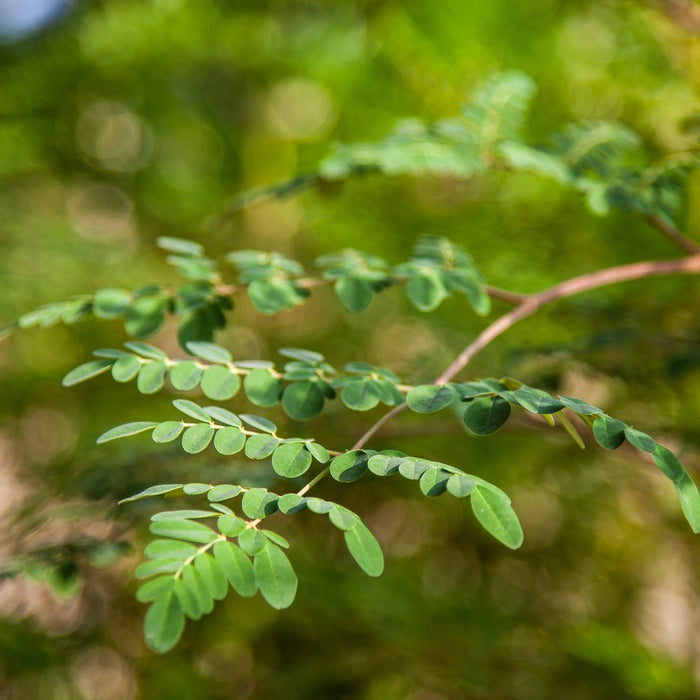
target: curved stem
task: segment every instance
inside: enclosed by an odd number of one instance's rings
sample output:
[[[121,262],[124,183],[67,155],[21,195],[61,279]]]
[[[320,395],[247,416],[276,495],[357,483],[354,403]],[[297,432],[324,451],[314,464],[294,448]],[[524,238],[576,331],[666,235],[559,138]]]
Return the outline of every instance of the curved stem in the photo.
[[[691,254],[695,254],[700,253],[700,244],[699,244],[683,235],[677,228],[663,219],[656,215],[648,215],[646,218],[647,222],[680,247],[687,252]]]

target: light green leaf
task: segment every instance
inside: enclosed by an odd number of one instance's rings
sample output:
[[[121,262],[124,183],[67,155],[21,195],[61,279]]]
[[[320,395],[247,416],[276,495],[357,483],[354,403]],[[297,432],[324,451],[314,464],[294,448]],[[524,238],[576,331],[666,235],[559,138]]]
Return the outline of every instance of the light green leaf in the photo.
[[[324,401],[324,395],[322,390],[317,383],[313,381],[306,380],[292,383],[285,388],[282,395],[282,406],[286,413],[292,418],[296,420],[306,420],[315,416],[322,412]]]
[[[470,495],[476,487],[476,482],[465,475],[458,474],[454,474],[447,480],[447,489],[451,495],[458,498],[462,498]]]
[[[257,587],[252,563],[246,554],[234,543],[226,541],[220,541],[214,545],[213,552],[232,588],[241,596],[248,597],[255,595]]]
[[[305,443],[287,443],[278,446],[274,451],[272,455],[272,465],[275,472],[281,476],[288,478],[295,478],[305,473],[310,467],[312,460],[312,456]]]
[[[430,413],[438,411],[450,405],[457,396],[455,389],[449,384],[443,385],[423,385],[415,387],[409,391],[406,397],[406,401],[410,409],[419,413]]]
[[[364,378],[354,378],[343,386],[341,393],[341,399],[345,405],[353,410],[362,411],[370,410],[378,404],[380,399],[378,390],[372,380]]]
[[[406,286],[406,292],[409,298],[418,309],[425,312],[431,311],[437,308],[448,295],[441,275],[439,271],[434,269],[428,269],[423,272],[413,277]]]
[[[197,404],[189,400],[183,399],[177,399],[172,402],[175,408],[189,416],[204,422],[208,422],[210,419],[207,413]]]
[[[176,580],[174,580],[174,584],[172,589],[179,601],[185,616],[195,621],[200,619],[204,613],[200,605],[199,599],[193,592],[184,582],[181,577]]]
[[[219,562],[207,552],[196,557],[194,561],[194,565],[209,593],[214,600],[223,600],[226,596],[228,589],[228,583],[223,569]]]
[[[268,530],[261,530],[260,532],[270,541],[278,546],[283,548],[288,549],[290,546],[289,542],[281,535],[275,532]]]
[[[183,570],[181,578],[182,583],[189,591],[196,601],[196,606],[202,614],[207,614],[211,613],[214,607],[214,600],[203,580],[201,574],[197,571],[193,565],[189,565]]]
[[[261,593],[267,602],[275,609],[284,609],[290,606],[295,598],[297,587],[297,578],[289,561],[283,551],[273,544],[268,542],[265,548],[254,557],[253,567],[256,581]]]
[[[137,589],[135,598],[142,603],[152,602],[165,597],[173,588],[175,580],[172,575],[161,575],[144,583]]]
[[[451,475],[438,468],[432,468],[425,471],[420,478],[419,485],[422,492],[425,496],[434,497],[441,495],[447,488],[447,484]]]
[[[165,653],[173,648],[179,640],[184,629],[185,622],[181,604],[172,590],[162,598],[153,603],[149,608],[144,618],[144,638],[148,647],[159,653]]]
[[[567,407],[579,415],[602,415],[604,412],[600,409],[580,399],[566,396],[558,396],[558,399]]]
[[[198,509],[181,509],[183,510],[163,511],[155,514],[151,516],[151,521],[155,522],[160,521],[209,518],[218,516],[216,512]]]
[[[214,435],[214,429],[211,424],[206,424],[202,423],[186,428],[182,435],[181,444],[184,451],[190,454],[196,454],[203,451],[210,443]]]
[[[361,520],[358,520],[352,528],[344,532],[344,538],[348,549],[353,558],[363,571],[368,575],[376,578],[382,574],[384,567],[384,560],[381,548],[377,540]]]
[[[511,549],[518,549],[522,544],[524,536],[519,520],[508,499],[496,491],[478,485],[471,494],[471,503],[474,514],[485,529],[498,540]]]
[[[209,418],[219,423],[230,426],[240,427],[242,426],[242,422],[238,416],[232,412],[224,408],[216,406],[208,406],[203,409]]]
[[[358,313],[367,309],[371,302],[373,297],[373,292],[371,284],[366,280],[354,275],[342,275],[336,281],[334,287],[336,293],[347,310],[354,313]]]
[[[318,443],[314,442],[306,442],[306,447],[313,457],[317,461],[322,464],[327,463],[330,459],[330,455],[327,449]]]
[[[140,371],[142,364],[140,359],[135,355],[124,353],[116,360],[112,366],[111,372],[114,380],[121,383],[125,383],[131,381]]]
[[[154,442],[159,443],[165,443],[170,442],[178,438],[184,429],[184,424],[180,421],[167,421],[157,424],[154,429],[151,436]]]
[[[344,507],[336,504],[328,513],[328,516],[332,524],[337,528],[343,531],[346,531],[352,528],[359,522],[359,518],[355,513]]]
[[[164,484],[162,485],[158,485],[152,486],[130,497],[122,499],[117,503],[120,505],[125,503],[155,496],[162,495],[181,489],[184,485],[180,484]]]
[[[159,361],[167,360],[168,356],[165,352],[154,346],[144,342],[134,341],[124,342],[125,347],[139,355],[146,358]]]
[[[304,363],[314,366],[320,363],[325,359],[323,355],[314,351],[298,348],[285,347],[279,349],[279,353],[284,356],[298,361]]]
[[[158,559],[162,558],[171,559],[178,559],[182,561],[196,554],[197,548],[193,545],[179,540],[165,539],[151,541],[144,551],[145,556],[151,559]]]
[[[557,412],[564,408],[564,403],[556,399],[546,392],[542,390],[526,386],[522,386],[518,390],[502,392],[501,396],[509,401],[517,404],[529,411],[538,414],[549,414]]]
[[[271,421],[259,416],[248,414],[240,414],[240,418],[249,426],[264,433],[275,434],[277,431],[277,426]]]
[[[149,529],[154,534],[165,537],[193,542],[206,544],[211,542],[216,539],[217,535],[212,529],[200,523],[187,520],[166,520],[162,521],[151,522]]]
[[[245,553],[251,555],[255,555],[262,551],[267,544],[267,540],[261,531],[253,528],[247,528],[241,532],[238,538],[238,544]]]
[[[241,486],[229,484],[221,484],[215,486],[208,491],[207,498],[210,502],[218,502],[230,499],[236,497],[241,493],[242,489]]]
[[[192,482],[184,485],[183,488],[183,492],[187,495],[198,495],[209,492],[208,491],[213,488],[210,484],[198,482]]]
[[[378,476],[385,476],[393,474],[397,472],[401,463],[405,458],[405,456],[401,456],[382,454],[377,454],[370,457],[368,461],[368,469],[374,474]]]
[[[289,493],[281,496],[278,502],[278,507],[281,512],[286,515],[290,515],[306,509],[307,507],[306,503],[307,499],[294,493]]]
[[[159,574],[171,574],[177,572],[182,565],[183,559],[162,558],[142,562],[134,571],[134,576],[139,579],[148,577]]]
[[[239,376],[226,367],[220,366],[211,366],[206,369],[203,374],[201,380],[201,388],[203,393],[209,398],[220,401],[224,401],[229,399],[236,395],[239,390],[241,383]]]
[[[330,468],[330,473],[333,478],[341,482],[351,482],[360,478],[367,470],[368,455],[362,450],[352,450],[336,457],[331,461]]]
[[[216,344],[203,341],[191,341],[186,344],[186,349],[191,353],[210,362],[217,364],[226,364],[232,361],[232,355],[228,350]]]
[[[164,385],[167,372],[167,367],[165,363],[156,361],[142,365],[139,371],[137,379],[137,387],[140,392],[146,394],[150,394],[157,393]]]
[[[65,387],[69,387],[97,376],[106,372],[111,368],[113,361],[109,359],[94,360],[83,364],[70,371],[63,379],[61,384]]]
[[[179,362],[170,368],[169,378],[173,388],[179,391],[189,391],[198,386],[203,370],[193,361],[185,360]]]
[[[688,474],[684,471],[683,475],[674,482],[682,507],[685,516],[692,528],[694,533],[700,533],[700,494],[696,485]]]
[[[265,459],[271,455],[280,443],[280,439],[268,434],[256,434],[247,438],[245,446],[245,455],[251,459]]]
[[[102,434],[97,440],[97,444],[101,444],[112,440],[130,436],[144,432],[153,428],[158,423],[150,421],[140,421],[119,425],[109,430]]]
[[[160,296],[151,296],[138,299],[129,306],[126,312],[124,323],[124,327],[127,334],[132,337],[142,338],[150,336],[157,332],[164,323],[166,314],[166,306],[167,302],[165,298]]]
[[[217,430],[214,439],[214,447],[220,454],[227,455],[231,455],[237,453],[244,447],[246,440],[246,436],[240,428],[236,427],[227,427],[222,429]]]
[[[625,435],[628,441],[635,447],[643,451],[650,453],[654,451],[657,445],[656,441],[649,435],[641,431],[635,429],[628,425],[625,429]]]
[[[266,369],[255,369],[243,378],[243,384],[245,392],[248,398],[253,404],[264,407],[275,405],[279,400],[282,393],[283,384]]]
[[[241,506],[244,513],[248,518],[254,519],[267,517],[277,510],[277,502],[279,497],[263,488],[251,488],[243,496]]]
[[[305,500],[307,508],[312,512],[316,514],[325,514],[331,511],[335,506],[335,504],[316,497],[307,497]]]
[[[131,293],[123,289],[107,288],[96,290],[93,303],[93,312],[98,318],[107,319],[118,317],[124,313],[131,301],[132,297]]]
[[[428,461],[412,458],[403,458],[398,469],[399,472],[404,478],[412,480],[418,480],[422,477],[424,473],[433,466]]]
[[[156,243],[159,247],[165,250],[184,255],[199,257],[204,254],[204,248],[199,244],[193,241],[176,237],[162,236],[157,238]]]

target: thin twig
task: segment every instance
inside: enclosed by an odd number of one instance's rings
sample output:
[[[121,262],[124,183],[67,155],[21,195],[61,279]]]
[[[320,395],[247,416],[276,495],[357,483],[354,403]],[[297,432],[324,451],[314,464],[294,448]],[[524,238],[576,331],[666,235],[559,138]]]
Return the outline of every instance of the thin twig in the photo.
[[[700,253],[700,244],[699,244],[683,235],[676,227],[656,215],[649,215],[645,217],[647,222],[680,247],[687,252],[691,254],[695,254]]]

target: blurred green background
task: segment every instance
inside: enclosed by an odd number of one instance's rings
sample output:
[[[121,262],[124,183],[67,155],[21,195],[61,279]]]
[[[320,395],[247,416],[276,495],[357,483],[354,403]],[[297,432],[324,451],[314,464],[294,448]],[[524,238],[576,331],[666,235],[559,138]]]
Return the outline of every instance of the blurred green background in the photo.
[[[103,287],[134,287],[175,278],[154,242],[160,234],[195,239],[214,257],[234,248],[275,249],[309,264],[317,256],[351,244],[399,263],[421,233],[447,236],[471,251],[491,284],[526,292],[605,266],[679,255],[674,246],[633,214],[592,217],[576,194],[534,176],[499,173],[464,182],[438,177],[362,178],[281,201],[268,201],[221,218],[235,193],[311,170],[334,142],[379,139],[406,115],[431,120],[455,115],[472,85],[498,69],[522,69],[540,86],[526,134],[535,143],[570,120],[619,120],[641,133],[649,153],[662,156],[694,146],[682,122],[700,111],[700,24],[697,5],[649,0],[548,0],[428,3],[420,0],[231,1],[137,0],[0,2],[0,323],[9,322],[40,304]],[[521,420],[491,438],[470,437],[450,416],[401,417],[369,445],[442,460],[495,482],[510,494],[525,527],[525,546],[515,553],[497,545],[455,499],[426,500],[410,482],[366,478],[352,487],[323,482],[317,494],[346,504],[364,517],[384,546],[388,564],[381,579],[367,579],[350,560],[337,533],[310,518],[279,519],[301,582],[296,603],[279,614],[259,600],[228,599],[207,619],[189,625],[180,646],[163,658],[148,651],[140,638],[144,607],[133,600],[134,578],[152,502],[116,507],[116,500],[153,483],[242,480],[267,486],[266,466],[213,456],[189,457],[143,438],[96,447],[94,438],[118,422],[171,418],[170,396],[145,397],[104,377],[72,389],[61,389],[60,378],[98,347],[117,347],[126,339],[120,323],[89,320],[70,326],[20,331],[0,342],[0,559],[7,568],[16,554],[38,553],[23,576],[0,580],[0,696],[4,698],[360,699],[364,700],[700,698],[700,546],[683,519],[672,486],[634,451],[577,450],[564,436]],[[697,278],[633,282],[561,302],[512,330],[480,356],[465,378],[507,374],[537,386],[587,399],[676,449],[692,474],[700,468],[700,365]],[[279,359],[274,348],[293,344],[324,352],[335,366],[360,359],[387,366],[410,382],[431,381],[485,324],[454,298],[429,317],[411,309],[397,290],[386,291],[362,316],[351,316],[323,289],[301,308],[267,318],[241,299],[218,339],[240,359]],[[354,414],[338,406],[298,430],[330,446],[346,449],[380,413]],[[699,179],[690,182],[683,230],[700,239]],[[151,341],[177,356],[173,322]]]

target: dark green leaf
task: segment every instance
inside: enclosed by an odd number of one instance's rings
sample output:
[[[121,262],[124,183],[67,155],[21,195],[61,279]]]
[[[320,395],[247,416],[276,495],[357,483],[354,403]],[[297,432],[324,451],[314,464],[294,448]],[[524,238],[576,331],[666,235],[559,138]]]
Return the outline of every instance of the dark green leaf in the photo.
[[[116,439],[130,436],[150,430],[158,424],[151,421],[139,421],[120,425],[108,430],[99,437],[96,442],[99,444]]]
[[[233,589],[241,596],[248,597],[254,596],[257,590],[257,585],[251,561],[241,549],[233,543],[226,541],[219,541],[213,547],[214,556],[219,563]]]
[[[181,441],[182,449],[189,454],[196,454],[203,451],[210,443],[214,435],[214,428],[209,424],[202,423],[188,427],[183,432]]]
[[[111,359],[94,360],[83,364],[70,371],[63,379],[61,384],[65,387],[69,387],[97,376],[109,370],[113,363]]]
[[[288,493],[281,496],[278,502],[278,507],[281,512],[286,515],[290,515],[305,510],[307,507],[305,498],[296,494]]]
[[[268,542],[266,547],[255,556],[253,567],[256,581],[261,593],[267,602],[275,609],[283,609],[289,607],[295,598],[297,586],[297,578],[289,561],[284,552],[276,546]]]
[[[165,320],[166,310],[166,302],[165,298],[157,296],[139,298],[127,308],[124,324],[127,334],[132,337],[143,338],[153,335],[163,324]]]
[[[511,549],[517,549],[523,544],[523,531],[517,516],[508,499],[500,493],[477,485],[471,495],[471,505],[476,518],[491,535]]]
[[[486,396],[474,399],[469,402],[466,407],[463,414],[463,421],[469,430],[478,435],[487,435],[495,432],[504,425],[511,413],[511,407],[509,403],[500,397],[493,397]]]
[[[159,443],[165,443],[170,442],[178,438],[184,429],[184,424],[180,421],[167,421],[157,424],[154,429],[151,436],[154,442]]]
[[[330,468],[330,473],[333,478],[341,482],[351,482],[356,480],[363,476],[367,470],[368,455],[362,450],[352,450],[336,457],[331,461]]]
[[[696,485],[685,471],[683,476],[674,482],[682,507],[685,516],[692,528],[694,533],[700,533],[700,494]]]
[[[305,473],[310,467],[312,460],[312,456],[304,443],[287,443],[278,446],[274,451],[272,457],[272,465],[275,472],[281,476],[288,478],[295,478]]]
[[[549,414],[557,412],[564,408],[564,404],[550,395],[545,391],[525,386],[513,391],[502,392],[501,396],[506,399],[521,406],[532,413],[541,414]]]
[[[243,382],[244,389],[248,398],[253,404],[264,407],[274,405],[279,401],[283,388],[283,384],[266,369],[255,369],[245,376]]]
[[[356,562],[366,574],[373,577],[377,577],[382,574],[384,566],[384,561],[382,551],[380,546],[376,539],[363,522],[359,519],[352,528],[344,532],[344,537],[348,550]]]
[[[657,443],[652,437],[645,433],[628,426],[625,429],[625,435],[628,441],[635,447],[643,451],[652,453],[655,450]]]
[[[593,427],[593,433],[596,440],[601,446],[607,449],[616,449],[625,441],[625,434],[626,424],[618,420],[607,415],[599,415],[595,420]]]
[[[409,391],[406,397],[406,401],[410,409],[419,413],[430,413],[438,411],[448,406],[453,402],[457,395],[455,389],[449,384],[436,386],[434,385],[424,385],[415,387]]]
[[[193,361],[185,360],[179,362],[171,367],[169,377],[173,387],[179,391],[189,391],[198,386],[203,370]]]
[[[172,649],[178,642],[184,629],[185,621],[181,605],[174,592],[170,591],[162,598],[153,603],[149,608],[144,618],[144,638],[148,647],[159,653],[164,653]]]
[[[154,534],[165,537],[200,543],[208,543],[216,539],[216,533],[208,527],[200,523],[187,520],[176,520],[174,521],[157,521],[150,524],[150,531]]]
[[[324,395],[322,390],[316,382],[306,380],[293,383],[287,386],[284,390],[282,396],[282,406],[286,413],[292,418],[296,420],[306,420],[315,416],[322,412],[324,401]]]
[[[406,286],[406,292],[409,298],[416,307],[422,311],[431,311],[438,307],[443,300],[448,296],[442,277],[438,270],[429,269],[412,278]]]
[[[243,495],[241,506],[244,513],[248,518],[254,519],[267,517],[277,510],[277,506],[278,496],[262,488],[252,488]]]
[[[366,280],[353,275],[342,275],[336,281],[334,287],[336,293],[348,311],[355,313],[361,312],[367,309],[372,300],[373,292],[371,284]]]
[[[165,363],[155,361],[150,363],[142,365],[139,371],[137,379],[137,387],[140,392],[146,394],[152,394],[158,392],[164,385],[167,372],[167,367]]]
[[[652,453],[652,457],[659,468],[666,476],[674,482],[682,480],[686,472],[680,461],[672,451],[665,447],[657,444]]]
[[[604,412],[600,409],[580,399],[566,396],[558,396],[559,400],[567,407],[579,415],[602,415]]]

